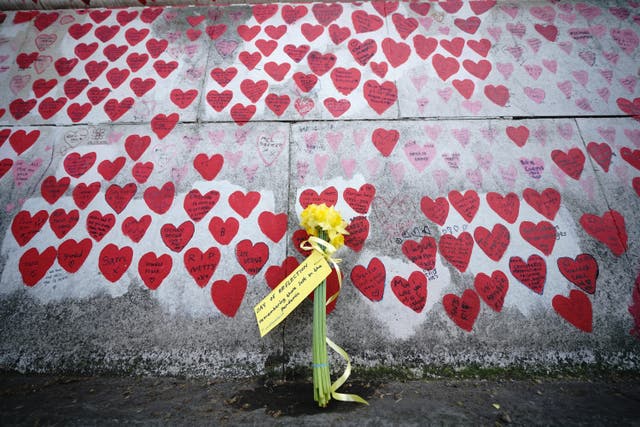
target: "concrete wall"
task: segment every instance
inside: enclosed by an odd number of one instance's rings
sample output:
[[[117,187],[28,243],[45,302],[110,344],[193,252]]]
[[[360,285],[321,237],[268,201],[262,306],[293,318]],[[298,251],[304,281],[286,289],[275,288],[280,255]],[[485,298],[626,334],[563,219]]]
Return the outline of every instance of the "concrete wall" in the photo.
[[[0,166],[0,269],[0,367],[28,371],[66,371],[236,376],[310,363],[311,306],[304,303],[278,328],[261,340],[252,308],[302,259],[297,217],[307,202],[333,203],[352,224],[342,252],[343,291],[329,318],[329,335],[349,352],[357,366],[421,367],[428,365],[534,366],[540,368],[580,364],[638,368],[640,315],[639,257],[640,137],[638,86],[640,8],[636,4],[568,3],[387,3],[151,8],[1,12],[0,17]]]

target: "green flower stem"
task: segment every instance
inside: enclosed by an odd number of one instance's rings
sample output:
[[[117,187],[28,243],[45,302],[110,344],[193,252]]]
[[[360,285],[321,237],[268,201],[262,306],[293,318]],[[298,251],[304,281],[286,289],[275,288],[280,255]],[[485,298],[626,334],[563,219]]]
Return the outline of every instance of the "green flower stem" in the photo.
[[[331,398],[331,384],[326,343],[326,280],[324,280],[314,291],[313,328],[313,334],[312,339],[314,398],[320,407],[326,407]],[[319,237],[325,241],[327,238],[326,232],[319,230]]]

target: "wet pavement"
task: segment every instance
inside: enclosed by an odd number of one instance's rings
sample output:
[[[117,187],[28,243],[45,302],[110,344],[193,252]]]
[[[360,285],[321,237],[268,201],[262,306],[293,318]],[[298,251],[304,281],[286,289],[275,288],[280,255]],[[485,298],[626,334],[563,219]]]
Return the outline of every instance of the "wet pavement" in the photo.
[[[369,406],[333,401],[327,409],[316,408],[312,398],[311,382],[302,380],[267,382],[259,378],[233,380],[183,379],[163,377],[91,377],[32,375],[4,373],[0,375],[0,425],[192,425],[437,425],[600,425],[605,426],[640,425],[640,374],[600,375],[594,378],[568,378],[564,377],[517,379],[441,379],[381,382],[352,379],[341,391],[358,393],[369,401]]]

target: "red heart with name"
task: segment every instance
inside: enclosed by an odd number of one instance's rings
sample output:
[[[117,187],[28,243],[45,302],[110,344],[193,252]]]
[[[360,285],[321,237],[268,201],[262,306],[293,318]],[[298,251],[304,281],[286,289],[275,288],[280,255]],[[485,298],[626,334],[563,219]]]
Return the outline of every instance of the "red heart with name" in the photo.
[[[623,254],[627,249],[627,244],[628,236],[626,230],[624,218],[620,213],[614,210],[609,210],[600,217],[592,214],[584,214],[580,219],[580,223],[585,231],[590,235],[606,245],[614,255],[619,256]]]
[[[445,234],[440,238],[439,247],[440,252],[444,258],[461,272],[465,272],[469,262],[474,243],[473,237],[467,232],[462,232],[457,238],[450,234]]]
[[[247,286],[247,278],[243,275],[239,274],[233,276],[229,281],[223,280],[214,281],[211,287],[211,295],[213,302],[221,313],[228,317],[234,317],[236,314],[242,302]]]
[[[153,132],[157,135],[159,139],[162,139],[168,135],[175,127],[179,120],[179,116],[176,112],[168,115],[158,114],[151,119],[151,127]]]
[[[231,116],[234,121],[238,126],[242,126],[251,120],[256,111],[255,105],[249,105],[245,107],[243,104],[238,103],[231,107],[230,112]]]
[[[306,39],[311,42],[318,38],[324,31],[324,27],[320,25],[314,25],[307,23],[303,23],[301,27],[301,32]]]
[[[397,102],[397,88],[393,82],[386,81],[381,84],[373,80],[369,80],[364,83],[363,90],[365,98],[370,107],[380,115],[384,113],[389,108]]]
[[[621,97],[616,100],[616,102],[621,111],[631,116],[637,120],[640,120],[640,97],[636,98],[632,101]]]
[[[423,309],[426,303],[427,293],[427,278],[422,272],[414,271],[410,275],[408,280],[400,276],[395,276],[391,281],[391,289],[401,303],[410,308],[417,313],[420,313]]]
[[[19,120],[28,115],[31,110],[36,106],[37,102],[35,99],[24,100],[19,98],[12,101],[9,105],[9,110],[12,116],[17,120]]]
[[[141,257],[138,266],[138,272],[145,285],[151,290],[156,290],[161,285],[163,281],[169,274],[172,268],[172,259],[170,255],[164,254],[158,257],[154,252],[148,252]]]
[[[536,190],[528,188],[523,191],[523,196],[526,202],[538,212],[550,220],[553,221],[559,209],[561,201],[561,196],[559,192],[552,188],[548,188],[539,193]]]
[[[227,106],[230,102],[233,97],[233,92],[229,90],[219,92],[215,90],[212,90],[207,93],[206,98],[207,102],[214,110],[218,112],[222,112]]]
[[[482,57],[486,57],[492,45],[491,44],[490,40],[486,39],[482,39],[478,40],[467,40],[467,46],[477,53]]]
[[[460,214],[466,222],[471,223],[479,208],[480,200],[476,191],[472,190],[467,190],[463,196],[459,191],[454,190],[448,193],[448,198],[450,203]]]
[[[439,54],[435,54],[432,59],[432,64],[436,72],[442,81],[446,81],[450,77],[458,72],[460,66],[458,62],[455,58],[451,57],[445,57]]]
[[[260,62],[262,56],[260,52],[249,53],[249,52],[244,51],[239,54],[238,58],[245,66],[249,71],[254,69],[256,65]]]
[[[547,274],[546,264],[543,258],[533,253],[528,259],[526,263],[519,257],[511,257],[509,261],[509,267],[513,276],[522,283],[533,291],[541,295],[543,292]]]
[[[168,77],[178,66],[178,62],[176,61],[165,62],[164,60],[159,60],[154,62],[153,67],[158,75],[162,78]]]
[[[476,319],[480,310],[480,299],[475,291],[466,288],[461,298],[454,294],[446,294],[443,298],[443,305],[447,314],[454,322],[458,326],[462,329],[468,332],[472,331]]]
[[[261,242],[254,244],[248,238],[239,242],[236,246],[235,254],[238,262],[247,273],[253,276],[259,273],[268,260],[269,256],[269,248],[265,243]]]
[[[60,244],[57,253],[58,264],[65,270],[70,273],[76,273],[81,268],[92,248],[92,243],[91,239],[87,238],[77,243],[74,239],[67,240]]]
[[[363,184],[359,190],[350,187],[344,190],[343,197],[349,206],[357,213],[365,215],[369,210],[371,204],[375,196],[376,190],[372,184]]]
[[[436,242],[434,238],[429,236],[424,236],[419,243],[412,240],[405,241],[402,245],[402,251],[405,256],[423,270],[432,270],[435,266],[435,258],[437,250]]]
[[[107,181],[111,181],[119,172],[124,166],[126,161],[125,157],[121,156],[112,161],[108,160],[102,161],[98,166],[98,171],[103,178]]]
[[[270,110],[279,117],[284,113],[290,104],[290,97],[287,95],[282,95],[280,96],[273,93],[269,93],[265,98],[265,103]]]
[[[278,46],[278,43],[274,40],[268,40],[260,39],[255,42],[256,46],[262,54],[263,55],[267,57],[271,55],[275,50]]]
[[[210,74],[213,79],[224,88],[237,74],[238,70],[234,67],[230,67],[226,69],[218,68],[214,68]]]
[[[350,29],[347,27],[341,27],[335,24],[329,25],[329,34],[332,41],[335,45],[338,45],[350,37],[351,33]]]
[[[351,39],[348,44],[349,50],[354,58],[360,65],[365,66],[370,59],[374,56],[377,50],[377,46],[376,42],[372,39],[368,39],[363,42],[361,42],[356,39]]]
[[[554,296],[552,300],[552,305],[555,311],[563,318],[577,328],[585,332],[592,332],[593,328],[593,319],[592,306],[591,302],[586,294],[578,290],[571,290],[568,297],[561,295]]]
[[[424,196],[421,200],[421,209],[425,216],[432,221],[439,225],[443,226],[445,222],[448,215],[449,209],[449,204],[446,198],[442,197],[439,197],[435,200],[433,200],[427,196]]]
[[[148,179],[153,170],[154,166],[153,162],[138,162],[133,166],[132,171],[132,175],[135,180],[139,183],[145,183]]]
[[[276,265],[268,267],[265,273],[265,280],[270,289],[274,289],[290,274],[299,266],[298,260],[292,256],[288,256],[283,262],[280,266]]]
[[[610,146],[605,142],[601,143],[597,143],[592,141],[588,143],[587,147],[587,151],[591,157],[595,160],[597,164],[601,166],[605,172],[608,172],[611,160],[612,154],[612,150]]]
[[[166,224],[161,227],[160,233],[162,240],[169,249],[175,252],[181,252],[191,239],[193,236],[195,229],[194,224],[190,221],[186,221],[177,227],[172,224]]]
[[[393,39],[389,38],[385,38],[381,44],[383,52],[389,63],[392,67],[396,68],[405,63],[408,59],[411,53],[411,50],[409,45],[405,43],[401,42],[396,43]]]
[[[487,98],[491,101],[497,105],[504,107],[509,101],[510,97],[509,91],[507,87],[503,85],[486,85],[484,89],[484,93]]]
[[[70,185],[70,177],[64,177],[58,180],[53,176],[49,176],[44,179],[41,185],[41,195],[46,201],[52,205],[66,192]]]
[[[60,208],[55,210],[50,214],[49,219],[49,223],[52,230],[56,236],[60,239],[64,237],[71,229],[73,229],[79,220],[79,210],[72,210],[67,213],[64,209]]]
[[[259,192],[251,191],[245,194],[241,191],[236,191],[229,196],[228,201],[233,210],[244,218],[248,218],[252,211],[256,207],[260,200],[261,196]]]
[[[489,205],[501,218],[511,224],[515,223],[519,213],[520,199],[515,193],[510,193],[504,196],[495,192],[488,192],[486,198]]]
[[[134,183],[129,183],[122,187],[116,184],[112,184],[105,192],[105,200],[110,207],[117,213],[120,214],[126,207],[137,191],[137,187]]]
[[[529,221],[525,221],[520,224],[519,230],[521,235],[526,241],[546,255],[548,256],[552,253],[557,237],[555,225],[547,221],[542,221],[536,224]]]
[[[113,283],[117,282],[129,268],[131,264],[133,256],[133,251],[131,247],[127,246],[120,248],[114,244],[107,244],[100,253],[98,261],[98,266],[100,271],[106,279]]]
[[[114,99],[110,99],[106,102],[104,106],[104,110],[107,115],[112,121],[116,121],[132,108],[135,102],[133,98],[128,97],[120,101]]]
[[[241,82],[240,87],[241,91],[252,103],[256,103],[262,96],[268,87],[268,83],[266,80],[262,80],[255,82],[250,79],[246,79]]]
[[[264,67],[265,72],[276,81],[281,82],[292,67],[289,63],[284,63],[280,64],[273,62],[267,62]]]
[[[376,257],[373,257],[366,268],[362,265],[357,265],[352,268],[350,276],[351,280],[354,285],[365,297],[374,302],[381,301],[383,297],[386,278],[386,272],[384,264]],[[426,292],[425,294],[425,301],[426,299]]]
[[[125,143],[125,149],[127,153],[132,160],[137,161],[142,155],[146,150],[150,144],[151,140],[149,136],[131,135],[126,138]]]
[[[566,153],[561,150],[553,150],[551,154],[552,159],[567,175],[576,180],[579,180],[584,166],[585,157],[581,150],[577,148],[572,148]]]
[[[557,263],[560,272],[571,282],[589,294],[595,294],[596,281],[599,274],[598,264],[595,258],[588,254],[584,253],[577,256],[575,260],[569,257],[562,257],[558,258]]]
[[[9,138],[9,142],[11,146],[18,156],[23,153],[27,150],[36,142],[40,135],[40,130],[34,130],[27,133],[27,132],[21,129],[12,133]]]
[[[173,89],[170,93],[170,100],[177,106],[182,109],[186,108],[194,101],[198,94],[198,90],[192,89],[185,91],[180,90],[182,89]]]
[[[198,189],[192,189],[185,197],[183,204],[184,209],[193,221],[197,222],[204,218],[215,205],[218,201],[220,197],[220,193],[216,190],[212,190],[202,195]]]
[[[96,158],[96,152],[91,152],[81,156],[79,153],[73,152],[66,156],[63,163],[65,171],[71,176],[75,178],[78,178],[83,175],[92,167],[95,162]]]
[[[293,79],[297,86],[301,91],[306,93],[311,91],[317,82],[318,78],[315,74],[306,74],[301,72],[297,72],[293,74]]]
[[[211,234],[216,241],[222,245],[228,245],[233,239],[236,235],[238,231],[239,227],[239,223],[237,219],[231,217],[225,220],[221,218],[216,216],[211,219],[209,223],[209,230]]]
[[[24,246],[38,233],[47,221],[49,216],[48,212],[44,210],[41,210],[32,216],[29,211],[21,211],[17,213],[12,222],[11,229],[14,237],[19,246]]]
[[[460,18],[454,19],[454,24],[463,31],[470,34],[475,34],[478,28],[481,23],[481,21],[477,16],[473,16],[466,19]]]
[[[188,273],[191,275],[199,287],[204,288],[208,283],[215,272],[220,262],[221,256],[220,250],[215,247],[211,247],[204,253],[198,248],[192,248],[186,251],[184,255],[184,263]]]
[[[144,199],[148,207],[153,211],[161,215],[167,212],[171,207],[175,194],[175,187],[173,182],[166,182],[160,190],[154,186],[147,188],[144,193]]]
[[[474,286],[477,292],[485,303],[496,312],[500,312],[503,306],[505,297],[509,287],[509,282],[507,277],[501,270],[495,270],[490,277],[483,273],[478,273],[474,280]]]
[[[338,58],[332,53],[322,54],[317,51],[313,51],[308,54],[307,59],[308,65],[312,72],[318,76],[321,76],[328,72],[335,64]]]
[[[271,240],[277,244],[286,234],[288,217],[286,213],[275,214],[268,211],[262,211],[258,217],[258,224],[262,232]]]
[[[338,197],[338,193],[336,188],[332,186],[325,188],[319,195],[315,190],[311,189],[307,189],[302,192],[299,197],[299,202],[303,209],[304,209],[311,204],[319,205],[324,203],[327,207],[335,206],[337,202]]]
[[[168,41],[163,39],[162,40],[154,39],[149,39],[145,44],[147,50],[151,57],[155,59],[161,54],[165,51],[168,45]]]
[[[354,29],[355,29],[356,33],[362,33],[375,31],[379,29],[383,26],[384,21],[378,16],[369,14],[362,10],[357,10],[352,13],[351,17]]]
[[[402,15],[398,13],[392,14],[392,21],[398,33],[402,39],[406,39],[418,26],[418,21],[414,18],[406,18]]]
[[[310,45],[303,45],[295,46],[297,45],[288,44],[282,49],[294,62],[299,63],[306,55],[310,49]]]
[[[398,141],[400,136],[399,132],[396,130],[387,130],[382,128],[378,128],[374,130],[372,136],[372,140],[373,144],[376,148],[385,158],[390,156]]]
[[[32,88],[36,98],[40,98],[43,96],[56,86],[58,82],[56,79],[52,79],[48,80],[44,79],[39,79],[33,82]]]
[[[334,21],[339,18],[343,11],[343,6],[338,3],[314,3],[312,7],[312,12],[314,16],[319,23],[324,26],[328,25]]]
[[[144,215],[138,220],[131,216],[126,218],[123,222],[121,228],[124,235],[129,237],[133,242],[138,243],[144,236],[152,220],[150,215]]]
[[[21,257],[19,261],[19,270],[25,285],[31,287],[35,286],[45,275],[55,260],[57,253],[54,247],[50,246],[41,253],[40,254],[36,248],[32,248],[26,251]]]
[[[355,68],[346,69],[342,67],[337,67],[332,70],[330,76],[334,85],[339,92],[344,95],[347,96],[354,90],[357,88],[360,82],[361,74],[359,70]]]
[[[640,170],[640,149],[632,150],[627,147],[622,147],[620,150],[621,157],[636,169]]]
[[[344,237],[344,245],[357,252],[358,252],[362,249],[369,234],[370,224],[367,218],[363,216],[358,216],[351,219],[351,221],[345,229],[349,234]]]
[[[413,37],[413,41],[414,47],[418,56],[424,60],[428,58],[436,49],[438,45],[437,39],[430,37],[426,37],[420,34]]]
[[[101,241],[104,236],[112,229],[115,224],[115,216],[111,214],[102,215],[99,211],[95,210],[88,214],[86,222],[88,234],[97,241]]]
[[[498,223],[494,225],[492,232],[482,226],[477,227],[474,231],[474,238],[478,245],[485,253],[489,258],[496,262],[500,260],[508,247],[510,240],[510,234],[507,228],[503,225]]]

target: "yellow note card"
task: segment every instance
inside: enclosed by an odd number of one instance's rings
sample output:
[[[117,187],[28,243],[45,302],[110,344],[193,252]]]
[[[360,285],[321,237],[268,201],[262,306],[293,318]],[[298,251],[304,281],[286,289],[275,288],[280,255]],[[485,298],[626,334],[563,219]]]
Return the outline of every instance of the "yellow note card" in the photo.
[[[331,268],[323,255],[316,251],[312,251],[312,254],[303,262],[290,274],[271,292],[259,303],[254,308],[261,337],[263,337],[281,322],[331,273]]]

